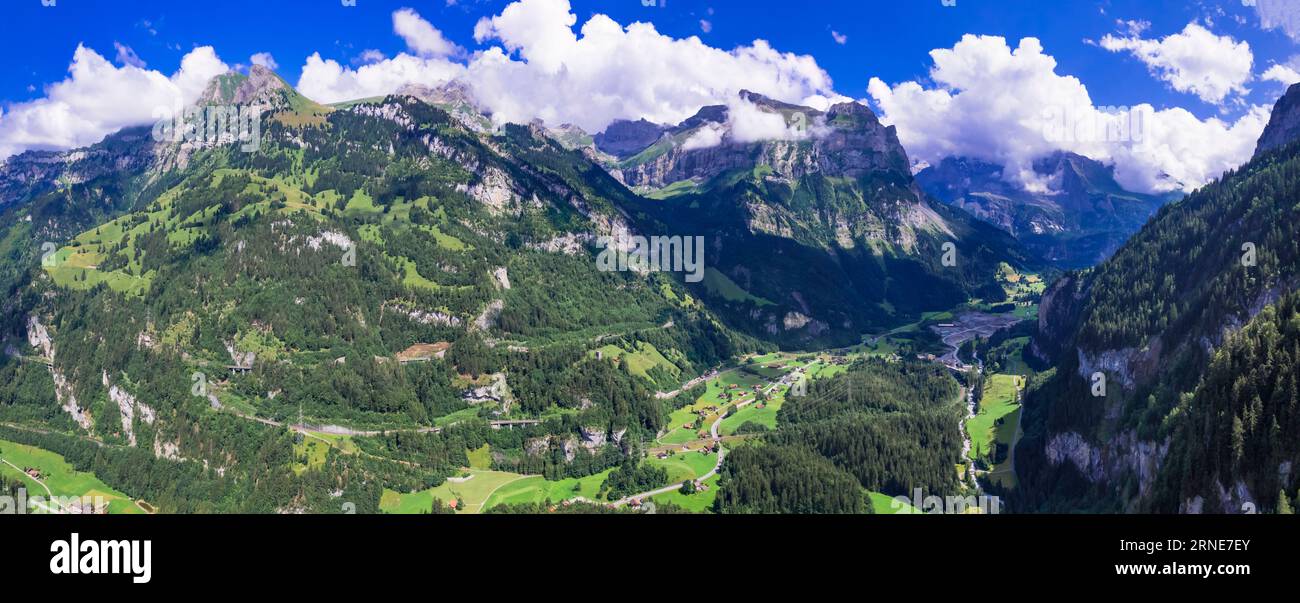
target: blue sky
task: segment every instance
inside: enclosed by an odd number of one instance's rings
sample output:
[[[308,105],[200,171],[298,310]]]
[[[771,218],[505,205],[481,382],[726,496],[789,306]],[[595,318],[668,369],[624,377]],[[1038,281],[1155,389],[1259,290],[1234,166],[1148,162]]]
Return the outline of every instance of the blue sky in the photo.
[[[0,49],[12,64],[0,74],[0,158],[31,149],[56,149],[85,145],[124,125],[148,122],[154,107],[192,99],[211,75],[229,67],[246,68],[254,54],[273,59],[277,71],[308,96],[326,103],[388,93],[404,83],[433,85],[451,78],[467,81],[487,108],[502,121],[572,122],[594,132],[614,119],[646,117],[667,124],[682,119],[704,104],[734,103],[739,87],[813,106],[857,98],[898,129],[912,159],[925,163],[960,154],[1000,162],[1013,174],[1044,153],[1065,149],[1116,164],[1122,184],[1148,193],[1197,186],[1248,158],[1273,102],[1300,73],[1300,0],[1255,0],[1257,8],[1236,0],[954,0],[656,0],[526,0],[353,0],[265,0],[92,2],[87,0],[12,0]],[[1114,110],[1144,105],[1155,114],[1146,140],[1047,140],[1038,122],[1050,110],[1094,122],[1115,118]]]
[[[1167,0],[1060,1],[1024,0],[957,0],[954,7],[943,7],[940,0],[804,0],[665,0],[665,6],[644,7],[641,0],[572,0],[580,24],[594,13],[605,13],[619,22],[650,21],[662,32],[675,37],[698,36],[709,45],[725,49],[763,38],[779,50],[812,55],[831,75],[839,92],[854,97],[864,97],[868,78],[875,76],[889,83],[924,77],[930,66],[929,50],[951,46],[965,33],[990,34],[1010,38],[1037,37],[1060,64],[1060,72],[1079,76],[1099,104],[1124,105],[1147,101],[1158,107],[1180,105],[1203,117],[1219,111],[1191,95],[1175,92],[1151,77],[1141,62],[1082,43],[1116,31],[1116,19],[1151,21],[1150,35],[1162,36],[1178,32],[1190,21],[1213,19],[1213,32],[1249,42],[1259,67],[1300,54],[1300,47],[1280,31],[1263,31],[1254,12],[1237,0],[1192,2]],[[358,0],[353,8],[331,0],[227,0],[208,2],[55,0],[55,7],[43,7],[40,0],[10,2],[10,28],[0,40],[0,51],[15,63],[0,73],[0,99],[9,103],[40,97],[44,85],[62,79],[78,42],[112,59],[116,42],[130,47],[149,67],[171,74],[185,52],[197,45],[212,45],[227,63],[242,62],[256,52],[271,52],[285,78],[296,83],[304,59],[314,51],[347,65],[368,47],[393,54],[403,49],[403,41],[392,34],[391,11],[411,6],[456,43],[474,51],[473,28],[479,18],[499,12],[505,0],[412,1]],[[1256,84],[1248,100],[1262,103],[1277,96],[1282,86]],[[848,37],[844,45],[835,42],[832,31]],[[711,31],[703,33],[700,20],[711,22]]]

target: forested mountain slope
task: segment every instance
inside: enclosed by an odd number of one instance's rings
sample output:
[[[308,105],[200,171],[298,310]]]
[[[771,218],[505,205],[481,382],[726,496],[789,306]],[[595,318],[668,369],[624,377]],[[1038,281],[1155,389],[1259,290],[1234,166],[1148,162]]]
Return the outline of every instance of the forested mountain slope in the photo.
[[[579,153],[567,151],[535,128],[508,125],[497,133],[475,132],[453,116],[412,96],[391,96],[332,109],[309,102],[268,72],[218,78],[203,103],[252,102],[264,107],[259,151],[243,153],[238,144],[161,144],[148,137],[140,143],[171,161],[149,163],[136,177],[120,171],[111,176],[135,187],[129,196],[93,178],[13,203],[6,233],[14,295],[8,302],[0,406],[5,438],[45,446],[121,488],[171,511],[339,511],[339,498],[375,511],[381,490],[409,491],[435,485],[467,464],[466,452],[490,443],[493,467],[552,476],[589,475],[619,464],[662,427],[673,402],[654,396],[761,344],[730,332],[670,275],[598,271],[590,242],[627,224],[616,206],[632,194]],[[303,463],[298,440],[283,428],[300,420],[320,432],[350,434],[359,452]],[[488,429],[488,420],[528,420],[515,430]],[[41,263],[40,240],[59,241]],[[639,362],[595,353],[621,349]]]
[[[931,364],[909,363],[897,364],[874,360],[853,365],[848,372],[823,382],[814,382],[806,397],[790,399],[781,409],[778,430],[749,442],[734,451],[723,468],[720,495],[716,502],[717,511],[728,513],[857,513],[871,512],[867,491],[912,497],[914,489],[948,496],[960,490],[956,466],[962,459],[962,436],[957,426],[964,410],[960,401],[961,387],[944,367]]]
[[[1295,489],[1289,466],[1299,458],[1276,458],[1266,463],[1220,463],[1223,441],[1263,438],[1277,416],[1280,430],[1288,429],[1285,412],[1251,403],[1225,411],[1231,401],[1206,393],[1192,396],[1215,357],[1229,336],[1295,288],[1300,270],[1300,246],[1293,227],[1300,215],[1300,145],[1294,141],[1256,156],[1254,160],[1163,210],[1108,261],[1092,271],[1063,277],[1045,294],[1035,348],[1056,363],[1055,376],[1027,397],[1025,436],[1019,447],[1022,483],[1029,482],[1030,507],[1064,508],[1079,500],[1091,500],[1101,507],[1134,510],[1236,512],[1248,503],[1265,509],[1277,505],[1277,487]],[[1169,473],[1206,472],[1183,489]],[[1105,376],[1106,396],[1093,396],[1097,373]],[[1281,102],[1274,121],[1291,119]],[[1231,436],[1244,420],[1248,432]],[[1296,432],[1279,431],[1281,437],[1296,437]],[[1168,463],[1172,449],[1180,462]],[[1285,457],[1289,448],[1276,448]]]

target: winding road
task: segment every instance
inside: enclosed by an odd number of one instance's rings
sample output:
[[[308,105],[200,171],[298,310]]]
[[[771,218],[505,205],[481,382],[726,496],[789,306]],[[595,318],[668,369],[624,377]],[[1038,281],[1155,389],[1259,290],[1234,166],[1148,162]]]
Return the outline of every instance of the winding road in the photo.
[[[41,486],[46,491],[47,499],[56,506],[60,506],[49,487],[41,480],[28,475],[19,467],[9,461],[1,458],[0,461],[18,471],[26,479],[34,482]],[[65,512],[63,509],[53,509],[41,503],[34,500],[29,500],[30,504],[38,507],[52,514],[61,514]]]
[[[718,446],[718,458],[713,468],[703,475],[688,481],[704,481],[716,475],[720,470],[726,454],[726,449],[721,447],[721,438],[718,432],[719,427],[725,416],[719,416],[711,426],[710,433],[713,440]],[[622,506],[635,499],[640,500],[667,493],[680,489],[687,481],[683,481],[653,490],[628,496],[612,503],[615,506]]]
[[[711,425],[709,431],[711,439],[718,447],[718,457],[714,466],[710,471],[689,481],[701,482],[709,479],[719,472],[726,455],[726,449],[722,447],[722,437],[719,431],[721,423],[728,416],[724,413],[719,415]],[[634,499],[641,500],[680,489],[687,481],[682,481],[656,489],[628,496],[612,503],[615,507],[627,504]],[[769,396],[777,388],[784,383],[784,379],[793,372],[784,374],[770,383],[768,387],[762,391]],[[803,366],[806,371],[821,361],[817,359]],[[725,370],[710,378],[716,378],[727,372],[731,372],[741,367]],[[734,405],[737,409],[754,401],[752,400]],[[689,389],[688,386],[681,389]]]

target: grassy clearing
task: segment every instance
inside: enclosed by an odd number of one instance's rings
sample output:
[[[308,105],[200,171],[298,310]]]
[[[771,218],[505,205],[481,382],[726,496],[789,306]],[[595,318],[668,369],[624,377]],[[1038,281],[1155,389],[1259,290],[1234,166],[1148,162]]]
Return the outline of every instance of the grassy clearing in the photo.
[[[1013,423],[1017,421],[1020,406],[1018,402],[1018,391],[1024,387],[1025,378],[1017,375],[993,374],[986,381],[977,416],[967,419],[966,427],[972,443],[971,458],[990,457],[996,443],[1011,447],[1015,431]]]
[[[720,477],[715,475],[703,482],[707,490],[688,495],[682,494],[679,490],[654,496],[650,500],[658,504],[671,503],[695,513],[701,513],[710,511],[718,494],[718,484]]]
[[[749,302],[761,307],[775,304],[769,300],[754,295],[745,290],[716,268],[708,267],[705,271],[703,282],[708,292],[712,295],[718,296],[728,301],[737,302]]]
[[[600,489],[613,469],[589,476],[552,481],[539,476],[531,476],[506,484],[490,496],[482,508],[487,509],[503,504],[538,503],[558,503],[579,497],[594,501],[601,500]]]
[[[1018,481],[1014,469],[1015,447],[1019,438],[1019,425],[1023,409],[1017,407],[1015,411],[1007,415],[1002,425],[998,426],[995,436],[995,441],[1008,444],[1008,455],[1005,461],[995,466],[987,475],[988,479],[1006,488],[1014,488],[1018,486]]]
[[[877,492],[868,492],[869,499],[876,514],[910,514],[921,513],[913,505],[899,501],[889,495]]]
[[[330,447],[328,443],[303,436],[300,441],[294,443],[294,454],[295,462],[293,468],[294,472],[300,475],[309,470],[314,470],[323,467]]]
[[[754,423],[764,425],[770,430],[776,429],[778,412],[786,399],[786,391],[779,390],[773,392],[768,401],[761,406],[756,402],[751,403],[737,410],[730,416],[723,420],[719,427],[720,434],[726,436],[733,435],[738,428],[746,423]]]
[[[435,241],[439,246],[452,251],[464,251],[470,247],[461,240],[455,237],[442,232],[436,225],[417,225],[418,228],[434,237]]]
[[[490,469],[491,463],[490,444],[485,444],[479,449],[467,451],[470,467],[474,469],[486,470]]]
[[[485,470],[468,470],[463,473],[469,478],[462,481],[453,481],[461,478],[451,478],[442,484],[433,488],[411,493],[399,493],[386,488],[381,496],[380,507],[382,512],[400,514],[414,514],[430,512],[434,498],[441,499],[445,505],[456,499],[464,500],[464,507],[456,512],[475,514],[485,509],[484,504],[497,489],[512,482],[531,477],[515,473]]]
[[[664,459],[651,457],[644,460],[647,464],[665,469],[669,477],[668,483],[675,483],[695,479],[707,473],[717,465],[717,453],[703,453],[699,451],[690,452],[678,452]]]
[[[666,371],[675,377],[680,375],[681,369],[665,357],[654,345],[644,342],[637,342],[635,351],[630,351],[612,344],[604,346],[590,353],[593,357],[598,350],[603,358],[612,361],[616,359],[622,362],[626,362],[629,370],[633,374],[650,380],[649,370],[657,366]]]
[[[143,510],[136,506],[130,497],[108,486],[93,474],[76,470],[60,455],[43,449],[0,439],[0,458],[20,468],[34,467],[39,470],[44,487],[34,479],[5,463],[0,463],[0,472],[13,479],[21,480],[28,487],[28,496],[46,496],[46,486],[55,497],[102,497],[108,503],[110,514],[144,514]]]

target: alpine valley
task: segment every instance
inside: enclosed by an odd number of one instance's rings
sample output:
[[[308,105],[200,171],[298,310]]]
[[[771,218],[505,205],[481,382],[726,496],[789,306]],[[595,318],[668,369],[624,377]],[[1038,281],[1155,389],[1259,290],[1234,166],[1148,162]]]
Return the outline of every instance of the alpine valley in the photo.
[[[896,131],[861,102],[799,107],[747,91],[674,125],[622,120],[595,134],[570,125],[500,122],[463,83],[403,87],[391,95],[323,105],[305,97],[272,70],[256,65],[211,80],[194,108],[257,107],[255,150],[234,141],[173,140],[146,126],[124,129],[80,150],[23,152],[0,164],[0,336],[0,489],[41,488],[104,500],[89,510],[117,513],[446,513],[639,512],[750,513],[908,512],[897,496],[997,494],[1004,512],[1067,511],[1230,512],[1289,508],[1296,494],[1300,458],[1298,245],[1293,232],[1300,195],[1300,84],[1280,100],[1254,160],[1184,198],[1126,192],[1108,164],[1061,152],[1034,164],[1052,190],[1034,193],[1002,177],[1002,166],[953,158],[915,174]],[[596,258],[622,236],[703,238],[702,281],[673,270],[603,270]],[[782,136],[757,138],[735,124],[756,116],[788,127]],[[1109,387],[1094,396],[1097,373]]]

